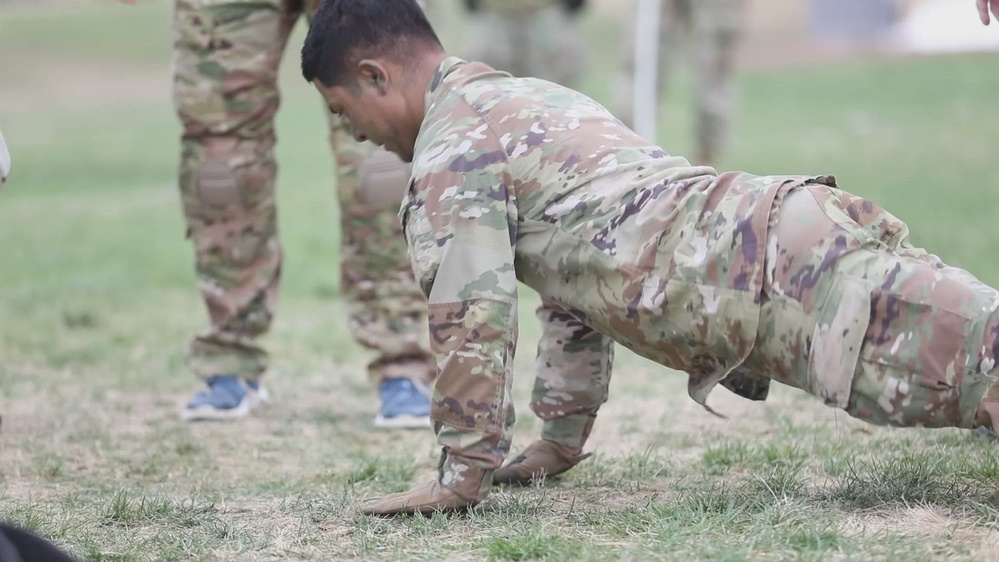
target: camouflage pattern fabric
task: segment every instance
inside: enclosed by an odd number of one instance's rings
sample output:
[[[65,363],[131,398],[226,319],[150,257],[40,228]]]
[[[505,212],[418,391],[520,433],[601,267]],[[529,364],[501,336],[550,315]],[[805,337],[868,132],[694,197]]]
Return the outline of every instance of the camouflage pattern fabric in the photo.
[[[188,235],[195,245],[197,281],[210,315],[212,327],[191,341],[188,357],[190,367],[202,377],[228,373],[255,380],[267,368],[267,355],[257,339],[269,329],[277,306],[281,261],[274,195],[276,174],[274,116],[280,102],[277,81],[278,66],[292,28],[303,13],[313,14],[319,2],[212,0],[176,0],[174,27],[174,102],[183,126],[180,189]],[[396,213],[406,182],[405,171],[398,181],[397,197],[368,197],[360,187],[362,164],[378,155],[372,143],[357,144],[341,120],[330,117],[330,136],[337,163],[337,187],[342,219],[341,288],[348,302],[351,331],[361,344],[378,352],[368,371],[371,377],[404,376],[429,381],[436,368],[425,345],[425,301],[413,279]]]
[[[469,58],[482,61],[497,69],[504,70],[516,76],[530,76],[569,86],[577,86],[584,64],[586,45],[579,32],[575,17],[567,12],[563,0],[480,0],[478,9],[470,15],[471,19],[468,29]]]
[[[441,367],[431,406],[440,442],[449,454],[448,466],[495,470],[509,450],[514,414],[509,395],[516,342],[518,280],[540,293],[544,301],[541,364],[584,366],[561,373],[578,381],[559,380],[542,369],[533,407],[554,416],[592,415],[606,397],[606,380],[610,375],[610,338],[658,364],[688,373],[689,396],[704,406],[711,390],[736,369],[798,387],[855,416],[879,424],[969,427],[996,374],[999,294],[964,271],[948,267],[908,242],[906,225],[872,203],[838,190],[830,176],[759,176],[692,165],[631,132],[600,105],[574,91],[534,79],[518,79],[451,56],[444,61],[428,87],[426,117],[415,146],[413,180],[401,212],[418,281],[428,297],[431,344]],[[458,482],[470,492],[476,485]]]
[[[716,164],[727,143],[735,100],[735,75],[738,46],[745,23],[747,0],[661,0],[659,66],[659,92],[665,92],[676,72],[678,55],[689,55],[694,72],[695,150],[700,164]],[[630,126],[634,124],[632,104],[635,60],[631,42],[625,42],[622,75],[615,84],[617,116]],[[625,28],[625,37],[632,37],[634,33],[634,17],[628,17]]]
[[[539,341],[536,358],[535,381],[529,408],[544,422],[541,434],[542,439],[576,449],[582,449],[590,433],[600,406],[607,400],[611,373],[614,346],[612,340],[582,323],[559,306],[553,303],[539,307],[536,313],[545,337]]]
[[[982,399],[994,382],[999,316],[999,292],[981,283],[967,271],[946,265],[937,257],[911,244],[906,224],[873,202],[828,186],[810,186],[787,195],[776,215],[767,250],[768,267],[762,297],[761,324],[756,347],[745,364],[748,369],[819,396],[828,405],[844,409],[853,416],[878,425],[971,428]]]

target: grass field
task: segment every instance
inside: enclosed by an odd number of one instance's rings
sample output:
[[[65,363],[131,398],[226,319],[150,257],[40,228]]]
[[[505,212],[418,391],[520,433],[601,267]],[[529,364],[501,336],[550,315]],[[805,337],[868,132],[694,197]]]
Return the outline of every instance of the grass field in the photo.
[[[279,117],[280,219],[286,258],[280,313],[267,341],[274,365],[267,380],[275,402],[257,416],[237,424],[184,424],[176,413],[198,384],[182,364],[186,339],[208,322],[194,285],[191,247],[185,242],[175,185],[178,128],[169,104],[169,5],[152,1],[130,9],[109,2],[64,8],[0,7],[0,123],[14,155],[14,175],[0,196],[0,517],[36,528],[89,560],[698,560],[999,560],[999,457],[995,446],[956,430],[895,430],[865,426],[793,389],[776,389],[765,404],[749,403],[719,389],[710,402],[730,419],[714,418],[686,397],[686,379],[619,350],[611,400],[602,412],[588,448],[597,454],[563,479],[538,488],[498,491],[489,503],[466,516],[377,520],[361,517],[356,509],[366,498],[401,490],[432,475],[437,452],[430,432],[375,432],[370,424],[377,398],[364,379],[365,355],[345,331],[337,284],[337,212],[320,102],[298,75],[293,51],[283,71],[284,105]],[[964,57],[845,63],[819,68],[755,69],[745,77],[734,145],[725,167],[761,173],[833,173],[845,188],[879,201],[911,224],[915,241],[994,284],[999,284],[999,57]],[[519,412],[515,450],[533,439],[541,426],[526,408],[536,335],[527,298],[515,386]],[[664,114],[660,140],[670,152],[689,153],[688,98],[678,91]],[[584,23],[599,41],[587,89],[606,102],[611,24],[594,17]]]

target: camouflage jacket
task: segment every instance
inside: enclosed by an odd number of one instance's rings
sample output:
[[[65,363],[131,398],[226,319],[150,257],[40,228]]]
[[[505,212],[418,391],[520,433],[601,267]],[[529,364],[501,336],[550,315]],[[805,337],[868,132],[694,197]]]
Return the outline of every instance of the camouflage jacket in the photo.
[[[435,390],[433,419],[468,429],[495,427],[510,398],[506,394],[517,333],[517,280],[539,292],[547,305],[569,313],[550,316],[568,324],[575,319],[652,361],[689,374],[689,395],[703,406],[710,389],[748,357],[757,335],[768,222],[777,197],[807,177],[759,177],[741,173],[717,174],[713,168],[693,166],[684,158],[670,155],[628,129],[599,104],[572,90],[531,78],[515,78],[484,65],[451,57],[443,62],[427,91],[426,116],[416,142],[411,185],[400,211],[416,276],[429,300],[431,344],[441,369]],[[565,332],[554,325],[544,327],[545,338]],[[560,340],[546,345],[569,346],[574,342]]]

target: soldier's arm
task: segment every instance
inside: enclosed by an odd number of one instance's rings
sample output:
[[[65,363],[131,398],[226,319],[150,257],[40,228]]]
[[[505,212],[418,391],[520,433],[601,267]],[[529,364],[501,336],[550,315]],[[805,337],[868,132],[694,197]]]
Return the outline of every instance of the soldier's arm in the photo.
[[[536,315],[542,328],[542,336],[538,346],[535,383],[531,401],[531,408],[539,418],[545,420],[542,437],[578,451],[583,448],[598,410],[607,399],[612,368],[614,344],[611,339],[594,330],[554,303],[545,303],[537,309]]]
[[[441,443],[453,454],[486,468],[498,466],[502,459],[510,405],[509,392],[517,332],[517,281],[514,268],[514,247],[517,229],[516,201],[507,168],[506,153],[497,141],[479,138],[474,144],[469,139],[472,134],[465,130],[442,134],[443,139],[414,162],[413,186],[403,212],[414,270],[428,299],[428,317],[431,346],[440,367],[435,385],[431,412]]]

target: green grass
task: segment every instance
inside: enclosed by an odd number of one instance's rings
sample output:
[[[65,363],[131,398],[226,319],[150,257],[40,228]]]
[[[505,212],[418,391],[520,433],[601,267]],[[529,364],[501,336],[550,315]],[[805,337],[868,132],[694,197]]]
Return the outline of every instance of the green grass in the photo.
[[[42,56],[64,57],[68,56],[91,57],[127,64],[132,63],[143,64],[162,56],[171,39],[171,2],[163,0],[144,0],[131,7],[117,1],[77,0],[73,2],[37,6],[27,3],[4,6],[4,17],[0,24],[0,49],[19,57]]]
[[[999,545],[999,462],[994,446],[954,430],[896,430],[865,426],[791,389],[775,388],[766,404],[745,402],[720,388],[711,401],[729,420],[710,416],[687,398],[684,379],[620,350],[610,401],[602,411],[588,448],[596,454],[571,472],[540,487],[497,491],[489,503],[464,515],[369,520],[357,511],[365,500],[433,477],[437,451],[428,432],[386,433],[369,429],[376,399],[364,377],[365,355],[344,328],[337,278],[337,205],[320,103],[298,76],[293,48],[282,71],[284,103],[278,118],[280,177],[278,202],[286,258],[279,315],[267,342],[273,364],[268,380],[275,404],[240,424],[187,425],[175,412],[197,384],[184,367],[184,343],[207,322],[194,285],[191,249],[184,238],[175,185],[178,128],[169,101],[169,2],[126,7],[108,3],[77,3],[64,12],[42,7],[5,7],[0,26],[5,81],[0,91],[0,122],[14,155],[14,175],[0,196],[0,391],[3,419],[0,447],[0,517],[37,529],[89,560],[573,560],[987,560]],[[992,284],[999,283],[999,175],[994,162],[999,139],[999,60],[992,56],[961,56],[755,71],[746,75],[732,149],[724,167],[764,173],[834,173],[845,188],[877,200],[910,223],[916,241]],[[538,328],[526,321],[516,366],[517,449],[535,437],[540,425],[526,407]],[[613,22],[591,17],[583,23],[595,38],[595,62],[585,88],[608,102]],[[689,153],[689,95],[680,89],[665,103],[660,140],[672,153]],[[461,45],[455,26],[449,26],[444,40]],[[521,315],[530,320],[535,299],[527,297]]]

